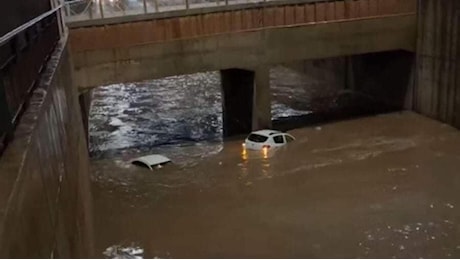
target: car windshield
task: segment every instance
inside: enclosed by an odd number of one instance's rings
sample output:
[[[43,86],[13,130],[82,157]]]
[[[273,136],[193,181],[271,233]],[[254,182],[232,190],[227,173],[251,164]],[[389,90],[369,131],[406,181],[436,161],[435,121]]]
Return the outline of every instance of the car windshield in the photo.
[[[133,161],[132,164],[138,166],[149,169],[151,169],[148,165],[142,162],[138,161]]]
[[[248,140],[252,141],[253,142],[261,143],[265,142],[268,138],[268,137],[256,134],[250,134],[248,138]]]

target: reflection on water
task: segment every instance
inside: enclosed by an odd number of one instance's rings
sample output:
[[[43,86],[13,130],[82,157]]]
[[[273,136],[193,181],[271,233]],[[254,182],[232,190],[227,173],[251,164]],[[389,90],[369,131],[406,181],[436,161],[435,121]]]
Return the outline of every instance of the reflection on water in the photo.
[[[202,141],[221,141],[222,123],[220,93],[218,89],[219,79],[216,73],[201,73],[192,75],[171,77],[164,79],[140,83],[112,85],[98,88],[94,93],[90,121],[90,140],[92,153],[117,151],[121,149],[132,148],[148,150],[155,146],[190,143]]]
[[[94,91],[89,123],[90,141],[90,152],[95,157],[112,157],[122,154],[127,155],[158,150],[158,146],[164,146],[161,150],[171,150],[178,146],[182,147],[187,146],[198,147],[195,155],[208,153],[208,149],[214,150],[219,149],[212,146],[219,145],[222,140],[222,110],[220,77],[218,72],[208,72],[189,75],[175,76],[157,80],[128,84],[118,84],[100,87]],[[310,93],[306,92],[304,88],[295,88],[300,79],[295,78],[288,83],[278,84],[290,73],[283,68],[279,68],[272,71],[271,82],[274,99],[272,106],[272,114],[274,119],[305,115],[311,113],[306,107],[295,109],[289,106],[293,103],[299,103],[303,100],[308,100]],[[295,75],[295,71],[289,72]],[[208,145],[212,147],[202,148]]]

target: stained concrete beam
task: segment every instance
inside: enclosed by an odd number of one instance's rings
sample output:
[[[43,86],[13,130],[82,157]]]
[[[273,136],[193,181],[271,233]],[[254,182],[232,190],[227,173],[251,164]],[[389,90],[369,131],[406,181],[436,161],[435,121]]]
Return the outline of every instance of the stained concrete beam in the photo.
[[[317,59],[395,50],[403,50],[414,51],[416,43],[416,15],[403,15],[401,16],[390,16],[378,18],[326,23],[279,28],[271,28],[246,32],[210,36],[193,39],[172,41],[161,43],[155,43],[122,48],[105,49],[76,52],[72,52],[75,70],[76,86],[83,89],[114,83],[131,82],[160,78],[168,76],[234,68],[241,68],[253,70],[261,65],[277,64],[309,59]]]

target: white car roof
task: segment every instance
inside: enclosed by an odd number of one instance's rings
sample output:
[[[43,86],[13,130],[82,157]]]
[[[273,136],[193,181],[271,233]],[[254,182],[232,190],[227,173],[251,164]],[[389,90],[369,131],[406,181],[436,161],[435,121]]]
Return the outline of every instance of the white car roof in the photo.
[[[267,137],[272,135],[275,134],[283,133],[281,132],[276,130],[264,129],[262,130],[260,130],[252,132],[251,134],[256,134],[264,136],[268,136]]]
[[[151,154],[153,155],[149,155],[136,158],[131,161],[131,163],[135,162],[137,161],[145,164],[150,166],[150,167],[161,164],[166,163],[171,161],[170,159],[165,156],[158,154]]]

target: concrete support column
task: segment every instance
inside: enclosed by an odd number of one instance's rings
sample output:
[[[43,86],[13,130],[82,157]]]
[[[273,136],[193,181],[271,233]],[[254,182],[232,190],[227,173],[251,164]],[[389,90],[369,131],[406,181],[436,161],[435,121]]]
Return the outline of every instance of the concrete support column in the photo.
[[[272,127],[271,104],[271,93],[270,86],[269,67],[259,67],[255,72],[255,84],[254,88],[253,109],[253,114],[252,129],[255,130],[270,128]]]
[[[226,70],[221,70],[222,92],[223,114],[223,129],[224,137],[241,134],[249,133],[252,129],[252,111],[254,83],[254,71],[238,69],[228,69]]]
[[[451,124],[460,129],[460,27],[460,1],[456,0],[445,0],[441,1],[433,0],[418,0],[418,26],[417,51],[414,94],[413,102],[413,106],[416,111],[422,114],[442,121]]]
[[[241,134],[246,134],[254,130],[271,127],[271,96],[269,80],[269,70],[264,66],[253,71],[240,69],[229,69],[221,71],[221,75],[223,99],[223,129],[225,137]]]
[[[89,146],[89,119],[90,111],[92,96],[92,90],[87,91],[87,92],[80,94],[79,99],[80,108],[82,117],[83,125],[87,143]]]

